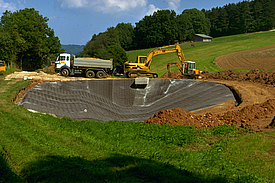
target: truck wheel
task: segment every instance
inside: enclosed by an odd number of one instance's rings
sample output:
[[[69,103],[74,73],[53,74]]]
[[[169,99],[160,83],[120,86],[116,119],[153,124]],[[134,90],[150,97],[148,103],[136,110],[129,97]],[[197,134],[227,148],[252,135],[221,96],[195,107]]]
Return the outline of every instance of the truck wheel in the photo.
[[[94,71],[90,70],[86,72],[86,77],[89,78],[94,78],[95,76],[95,75]]]
[[[96,73],[96,77],[99,78],[104,78],[105,77],[105,73],[103,71],[99,71]]]
[[[61,75],[65,76],[69,76],[69,70],[65,68],[66,69],[62,69],[61,74]]]

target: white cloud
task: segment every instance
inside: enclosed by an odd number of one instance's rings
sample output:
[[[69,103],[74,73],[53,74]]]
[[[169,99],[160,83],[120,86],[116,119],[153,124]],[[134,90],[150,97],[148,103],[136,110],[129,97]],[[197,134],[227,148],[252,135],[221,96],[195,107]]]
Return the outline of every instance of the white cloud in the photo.
[[[169,5],[169,9],[174,10],[176,11],[180,6],[180,4],[181,0],[167,0],[167,1]]]
[[[13,3],[5,3],[4,0],[0,0],[0,12],[3,12],[7,10],[11,11],[15,11],[16,9],[16,5]]]
[[[59,0],[57,1],[61,2],[61,7],[64,8],[81,8],[87,6],[87,5],[89,1],[87,0]]]
[[[61,7],[64,8],[92,8],[98,11],[100,11],[106,13],[113,13],[117,12],[130,11],[134,9],[142,8],[146,7],[147,3],[147,0],[57,0],[61,3]]]
[[[160,9],[154,6],[156,5],[150,4],[148,7],[148,11],[147,9],[146,15],[151,15],[158,10]]]

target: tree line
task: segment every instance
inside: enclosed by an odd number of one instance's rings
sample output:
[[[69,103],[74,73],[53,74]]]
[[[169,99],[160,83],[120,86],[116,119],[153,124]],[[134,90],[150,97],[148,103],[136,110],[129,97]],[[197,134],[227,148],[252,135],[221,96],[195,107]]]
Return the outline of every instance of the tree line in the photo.
[[[275,0],[253,0],[229,4],[222,7],[218,7],[208,10],[186,9],[179,15],[176,14],[174,10],[159,10],[150,15],[146,16],[141,20],[135,24],[135,26],[129,23],[120,23],[115,27],[108,28],[106,32],[100,33],[97,35],[93,35],[92,39],[88,41],[81,55],[86,56],[91,56],[102,57],[106,59],[110,57],[120,58],[120,60],[115,59],[116,64],[121,64],[127,60],[125,50],[141,49],[173,44],[176,42],[181,42],[190,41],[196,33],[209,35],[215,37],[230,35],[260,31],[264,31],[272,29],[275,27]]]
[[[130,23],[120,23],[115,27],[110,27],[104,32],[98,34],[94,34],[84,47],[83,52],[78,55],[81,56],[96,57],[106,59],[114,58],[114,66],[121,65],[128,59],[126,52],[128,50],[150,48],[173,44],[176,42],[183,42],[192,40],[193,35],[197,33],[209,35],[214,37],[269,30],[275,28],[275,0],[255,0],[251,1],[245,1],[229,4],[222,7],[218,7],[208,10],[186,9],[178,16],[174,10],[159,10],[150,15],[144,17],[138,22],[134,26]],[[0,21],[0,60],[5,60],[8,64],[16,66],[25,70],[35,70],[44,66],[62,51],[59,38],[54,35],[54,30],[49,27],[47,23],[49,19],[41,15],[33,8],[28,8],[11,13],[13,12],[8,11],[4,12]]]
[[[234,3],[226,5],[222,7],[217,7],[207,11],[202,10],[205,14],[206,18],[210,21],[210,35],[214,37],[230,35],[253,32],[262,31],[272,30],[275,26],[275,0],[254,0],[252,1],[245,1],[234,4]]]

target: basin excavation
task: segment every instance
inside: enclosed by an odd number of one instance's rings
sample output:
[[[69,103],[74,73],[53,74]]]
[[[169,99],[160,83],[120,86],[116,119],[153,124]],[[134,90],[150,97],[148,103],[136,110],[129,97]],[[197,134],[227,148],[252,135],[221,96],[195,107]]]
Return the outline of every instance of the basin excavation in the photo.
[[[19,104],[32,111],[53,114],[58,117],[66,117],[78,120],[86,120],[109,121],[113,120],[122,121],[143,121],[161,110],[172,109],[177,107],[192,111],[214,106],[218,103],[230,100],[235,100],[234,96],[230,90],[225,86],[220,84],[205,81],[187,80],[165,79],[145,79],[140,81],[136,79],[110,79],[106,80],[86,80],[59,82],[54,82],[40,83],[28,91],[22,99]]]

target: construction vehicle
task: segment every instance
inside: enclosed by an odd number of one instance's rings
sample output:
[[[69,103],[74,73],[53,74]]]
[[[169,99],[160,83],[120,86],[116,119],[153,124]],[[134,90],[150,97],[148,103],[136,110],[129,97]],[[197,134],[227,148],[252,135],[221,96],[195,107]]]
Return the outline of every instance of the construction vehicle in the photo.
[[[178,44],[174,44],[175,48],[169,48],[167,47],[172,47],[173,45],[166,46],[155,49],[149,52],[147,56],[137,56],[137,61],[135,62],[130,62],[132,61],[125,62],[126,77],[130,78],[143,77],[155,78],[159,77],[157,73],[151,73],[150,71],[150,67],[153,57],[154,56],[160,54],[167,53],[176,52],[179,59],[181,63],[181,65],[178,63],[167,63],[167,67],[170,72],[170,66],[173,65],[177,65],[180,69],[183,76],[194,77],[200,76],[199,75],[199,70],[195,70],[195,62],[187,61],[185,61],[185,58],[181,48]]]
[[[59,73],[64,76],[86,74],[84,75],[88,78],[92,78],[96,77],[99,78],[103,78],[107,76],[105,75],[113,69],[113,64],[112,59],[110,60],[106,60],[95,58],[76,58],[74,57],[76,56],[65,53],[63,53],[58,56],[56,61],[55,64],[55,72]]]
[[[182,78],[191,79],[196,79],[200,77],[200,71],[196,69],[196,63],[192,61],[186,61],[183,53],[179,45],[176,45],[177,52],[180,63],[167,63],[167,68],[170,74],[170,71],[171,73],[170,66],[176,65],[179,69],[182,74]]]
[[[191,79],[195,79],[200,78],[200,71],[196,69],[196,67],[195,62],[189,61],[183,61],[181,66],[179,63],[167,63],[167,68],[170,74],[170,71],[171,73],[170,66],[176,65],[179,69],[182,74],[182,77],[181,78]]]
[[[0,61],[0,71],[6,71],[6,68],[5,61]]]
[[[176,48],[167,48],[169,47],[173,46],[172,45],[161,47],[153,50],[149,52],[147,56],[137,56],[137,61],[135,62],[131,61],[125,62],[125,66],[126,76],[129,78],[143,77],[156,78],[159,76],[157,75],[159,74],[150,72],[150,67],[153,57],[159,54],[169,53],[173,52],[177,52],[177,53],[182,50],[181,49],[180,46],[176,44],[175,47]],[[178,54],[178,56],[182,56],[180,55]]]

